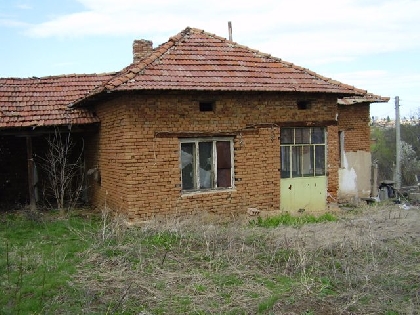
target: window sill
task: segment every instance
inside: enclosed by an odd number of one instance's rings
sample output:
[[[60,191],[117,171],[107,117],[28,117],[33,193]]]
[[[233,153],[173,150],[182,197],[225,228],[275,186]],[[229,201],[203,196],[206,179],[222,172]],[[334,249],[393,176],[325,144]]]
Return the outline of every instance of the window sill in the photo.
[[[185,197],[199,195],[204,195],[222,193],[228,193],[235,192],[236,190],[236,189],[232,187],[233,188],[215,189],[203,190],[185,191],[181,191],[181,197]]]

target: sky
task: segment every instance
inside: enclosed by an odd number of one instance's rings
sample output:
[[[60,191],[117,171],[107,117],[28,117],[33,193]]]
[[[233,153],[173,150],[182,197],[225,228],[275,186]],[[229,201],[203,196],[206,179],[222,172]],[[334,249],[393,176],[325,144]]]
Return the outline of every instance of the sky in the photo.
[[[390,102],[371,105],[371,115],[378,118],[395,117],[395,96],[399,96],[400,114],[402,118],[420,115],[420,4],[420,0],[276,0],[240,1],[218,0],[207,1],[195,0],[155,0],[151,1],[135,0],[0,0],[0,77],[38,77],[65,74],[100,73],[118,71],[132,62],[132,44],[134,39],[145,39],[153,41],[154,48],[188,27],[198,28],[225,38],[229,38],[228,21],[232,23],[233,41],[314,71],[322,75],[382,96],[390,97]]]

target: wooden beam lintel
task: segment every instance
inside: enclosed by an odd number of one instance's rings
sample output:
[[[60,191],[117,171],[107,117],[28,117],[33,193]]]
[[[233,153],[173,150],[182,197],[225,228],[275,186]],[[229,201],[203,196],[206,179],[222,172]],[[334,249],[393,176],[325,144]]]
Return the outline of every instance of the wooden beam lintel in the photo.
[[[221,131],[197,132],[193,131],[183,132],[161,131],[158,131],[153,135],[157,138],[171,138],[175,137],[180,138],[192,138],[215,137],[234,137],[240,134],[245,133],[256,133],[259,131],[256,129],[239,129],[241,130],[227,131]]]

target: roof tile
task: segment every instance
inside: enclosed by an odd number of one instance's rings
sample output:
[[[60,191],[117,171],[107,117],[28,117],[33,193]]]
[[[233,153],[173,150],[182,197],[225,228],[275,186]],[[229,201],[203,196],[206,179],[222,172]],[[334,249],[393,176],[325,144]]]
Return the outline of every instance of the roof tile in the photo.
[[[109,80],[113,74],[85,74],[83,75],[71,75],[55,76],[39,78],[0,78],[0,128],[39,126],[46,126],[76,124],[85,124],[98,122],[98,118],[91,112],[82,108],[68,110],[68,105],[80,98],[88,94],[91,90]]]
[[[102,86],[90,94],[95,94],[110,90],[118,91],[159,89],[170,90],[212,90],[235,91],[290,91],[331,93],[345,95],[364,95],[366,91],[326,78],[311,71],[293,64],[227,40],[199,29],[187,28],[156,49],[144,59],[125,68]]]

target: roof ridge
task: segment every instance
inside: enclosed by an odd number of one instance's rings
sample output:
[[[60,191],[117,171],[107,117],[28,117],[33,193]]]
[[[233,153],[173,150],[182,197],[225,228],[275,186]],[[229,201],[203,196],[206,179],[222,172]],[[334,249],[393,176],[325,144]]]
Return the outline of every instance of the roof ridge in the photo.
[[[270,90],[335,93],[342,95],[364,95],[367,91],[324,76],[308,69],[256,49],[238,43],[234,41],[198,28],[187,27],[158,46],[151,49],[150,53],[137,61],[133,62],[92,90],[83,98],[76,101],[73,106],[91,97],[101,93],[115,91],[126,91],[140,89],[176,89],[235,90]],[[206,50],[207,46],[211,49]]]
[[[205,34],[220,40],[224,42],[228,42],[237,47],[240,48],[253,52],[262,56],[267,56],[265,57],[273,58],[280,61],[284,61],[280,58],[274,57],[271,54],[262,52],[261,51],[239,43],[228,39],[224,37],[206,31],[201,29],[195,28],[190,28],[186,28],[189,29],[193,31],[193,32]]]
[[[154,62],[162,56],[167,52],[186,36],[192,30],[199,30],[188,27],[182,31],[175,35],[170,37],[168,41],[161,44],[154,49],[151,54],[136,63],[133,62],[122,70],[107,82],[103,86],[98,92],[105,90],[111,90],[127,82],[132,79],[148,66]]]
[[[207,32],[203,30],[196,28],[191,28],[187,27],[184,31],[189,30],[199,33],[205,34],[212,37],[216,38],[225,42],[229,42],[238,48],[241,48],[252,52],[261,57],[269,58],[280,62],[286,66],[293,68],[297,70],[306,72],[306,73],[316,77],[326,82],[337,86],[341,86],[355,91],[356,92],[366,94],[367,90],[360,89],[348,84],[343,83],[337,80],[332,79],[321,75],[307,68],[299,66],[291,62],[286,61],[278,57],[272,56],[272,55],[250,47],[227,39],[221,36]]]
[[[80,98],[68,106],[71,107],[75,106],[79,103],[85,99],[97,94],[99,94],[105,91],[109,91],[131,80],[149,65],[165,54],[170,48],[174,46],[176,42],[180,41],[192,28],[188,27],[176,35],[170,37],[168,41],[161,44],[153,49],[152,53],[138,62],[132,63],[118,72],[116,72],[114,76],[107,81],[102,84],[83,97]]]
[[[38,81],[47,82],[48,80],[69,79],[79,79],[85,77],[90,79],[99,78],[107,76],[113,76],[116,72],[106,72],[102,73],[80,74],[70,74],[54,75],[39,77],[35,76],[29,77],[0,77],[0,82],[4,82],[10,86],[15,85],[19,85],[23,82],[26,82],[28,84],[37,83]]]

